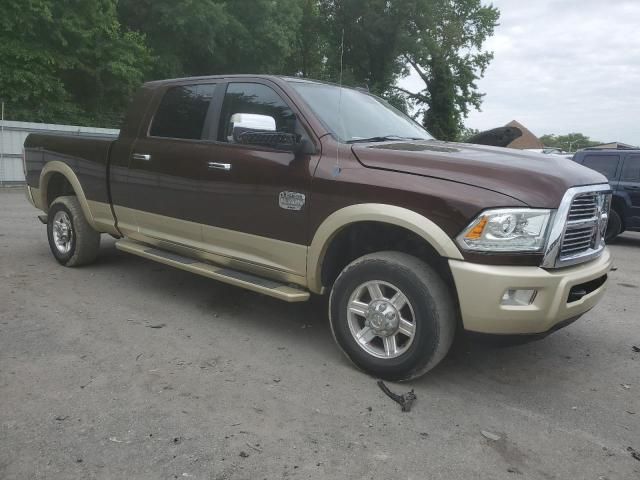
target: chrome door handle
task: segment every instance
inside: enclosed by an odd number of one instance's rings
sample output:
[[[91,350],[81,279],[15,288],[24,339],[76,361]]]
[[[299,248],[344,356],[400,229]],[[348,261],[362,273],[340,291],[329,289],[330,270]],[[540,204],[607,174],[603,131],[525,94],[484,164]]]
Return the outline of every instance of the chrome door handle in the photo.
[[[212,162],[208,162],[208,168],[211,169],[217,169],[226,171],[230,171],[231,169],[231,164],[227,163]]]
[[[135,153],[132,156],[133,160],[149,161],[151,160],[151,155],[147,154],[143,154]]]

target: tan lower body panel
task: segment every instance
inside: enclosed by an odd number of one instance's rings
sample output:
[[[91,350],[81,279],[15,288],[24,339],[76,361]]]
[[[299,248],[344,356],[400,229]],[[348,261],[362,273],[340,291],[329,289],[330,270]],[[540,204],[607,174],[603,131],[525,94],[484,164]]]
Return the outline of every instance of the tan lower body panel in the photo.
[[[611,267],[612,261],[609,250],[605,249],[602,255],[597,259],[581,265],[555,270],[546,270],[536,267],[500,266],[483,265],[454,260],[449,260],[458,295],[464,328],[470,331],[494,334],[532,334],[545,332],[553,328],[556,324],[581,315],[595,306],[606,290],[606,282],[577,301],[567,302],[572,287],[597,279],[607,274]],[[502,298],[507,289],[536,289],[537,293],[532,303],[525,306],[512,306],[502,305]]]
[[[86,210],[83,210],[88,216],[87,220],[99,233],[109,233],[117,236],[118,233],[115,227],[115,221],[112,214],[110,205],[108,203],[86,200]],[[26,186],[26,192],[27,198],[32,205],[46,213],[48,208],[43,203],[41,190],[37,188]],[[82,203],[84,196],[77,196]]]
[[[119,229],[127,238],[199,259],[286,283],[292,283],[306,288],[306,266],[307,246],[300,245],[259,236],[201,224],[114,205]]]
[[[117,240],[116,247],[120,250],[184,270],[246,289],[290,302],[301,302],[309,299],[309,292],[293,287],[218,266],[202,262],[198,260],[171,254],[130,240]]]

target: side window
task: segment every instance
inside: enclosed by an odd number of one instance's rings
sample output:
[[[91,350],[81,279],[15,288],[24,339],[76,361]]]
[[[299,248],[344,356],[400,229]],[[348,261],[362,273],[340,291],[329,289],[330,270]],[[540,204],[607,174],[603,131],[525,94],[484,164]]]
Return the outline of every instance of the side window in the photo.
[[[583,163],[583,165],[597,171],[606,176],[610,180],[615,179],[617,169],[619,161],[619,155],[602,155],[590,154],[585,156]]]
[[[627,181],[640,181],[640,155],[629,155],[624,164],[622,176],[622,180]]]
[[[220,130],[218,136],[218,140],[231,143],[239,143],[233,134],[234,121],[237,127],[241,121],[247,130],[260,131],[271,131],[288,134],[295,134],[295,114],[278,94],[270,87],[256,83],[229,83],[225,96],[220,121]]]
[[[150,131],[150,135],[156,137],[178,138],[183,139],[203,139],[203,128],[216,84],[201,84],[196,85],[177,86],[169,88],[165,93],[154,117]]]

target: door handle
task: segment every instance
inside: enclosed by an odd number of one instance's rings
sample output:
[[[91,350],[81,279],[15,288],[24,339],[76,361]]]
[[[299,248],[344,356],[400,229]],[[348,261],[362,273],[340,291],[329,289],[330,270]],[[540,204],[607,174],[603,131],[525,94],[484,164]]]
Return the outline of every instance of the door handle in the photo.
[[[208,162],[208,168],[211,169],[216,169],[220,170],[229,171],[231,170],[231,164],[227,163],[212,162]]]
[[[134,153],[132,156],[133,160],[149,161],[151,160],[151,155],[147,154]]]
[[[640,186],[625,186],[624,188],[627,190],[631,190],[633,191],[640,190]]]

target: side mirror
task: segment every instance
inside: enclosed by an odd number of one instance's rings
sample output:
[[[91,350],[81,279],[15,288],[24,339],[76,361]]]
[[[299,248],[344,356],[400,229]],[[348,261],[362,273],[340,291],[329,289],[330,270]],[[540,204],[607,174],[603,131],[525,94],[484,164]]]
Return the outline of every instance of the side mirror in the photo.
[[[315,153],[315,148],[312,142],[308,138],[289,133],[277,131],[275,119],[267,115],[240,113],[236,113],[231,116],[228,130],[231,134],[226,138],[230,142],[248,145],[257,145],[270,147],[278,149],[291,151],[297,154],[311,154]]]

